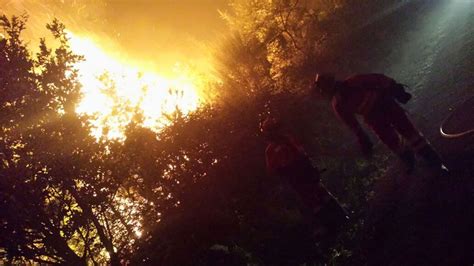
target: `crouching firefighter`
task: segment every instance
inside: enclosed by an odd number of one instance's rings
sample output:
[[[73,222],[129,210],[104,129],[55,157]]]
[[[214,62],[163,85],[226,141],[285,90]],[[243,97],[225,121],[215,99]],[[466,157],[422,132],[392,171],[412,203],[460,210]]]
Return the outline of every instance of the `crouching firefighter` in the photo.
[[[319,95],[332,101],[332,105],[336,114],[351,130],[357,137],[363,153],[367,157],[371,155],[373,144],[356,119],[356,115],[362,116],[366,124],[371,128],[384,144],[396,154],[406,166],[408,172],[413,172],[415,165],[415,152],[424,159],[431,167],[448,172],[439,155],[408,118],[406,112],[398,103],[407,103],[411,98],[411,94],[405,91],[405,86],[382,74],[362,74],[352,76],[342,81],[336,80],[332,74],[317,74],[313,86],[313,91]],[[403,137],[410,146],[403,145],[399,135]]]
[[[321,233],[329,237],[337,233],[339,229],[349,218],[345,210],[320,182],[320,172],[311,162],[303,147],[291,136],[283,133],[279,122],[274,117],[268,117],[261,125],[261,131],[266,139],[267,145],[265,152],[267,170],[270,175],[277,176],[284,179],[298,194],[308,211],[306,212],[315,228]]]

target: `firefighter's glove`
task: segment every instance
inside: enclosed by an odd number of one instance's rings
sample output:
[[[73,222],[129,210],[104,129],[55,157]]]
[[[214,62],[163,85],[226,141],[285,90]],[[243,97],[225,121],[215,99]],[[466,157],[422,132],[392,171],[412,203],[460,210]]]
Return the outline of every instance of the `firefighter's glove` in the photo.
[[[398,102],[402,103],[403,104],[409,103],[408,102],[412,97],[412,95],[411,94],[407,92],[404,92],[402,93],[396,98]]]
[[[395,86],[394,91],[394,96],[397,101],[403,104],[406,104],[412,97],[412,95],[408,92],[405,89],[406,86],[402,84],[397,83]]]
[[[359,139],[359,142],[363,156],[367,158],[371,158],[373,153],[373,145],[368,136],[364,134],[365,135],[360,135],[358,141]]]
[[[315,168],[313,172],[313,178],[314,178],[316,182],[320,182],[321,180],[320,181],[321,172],[317,169]]]

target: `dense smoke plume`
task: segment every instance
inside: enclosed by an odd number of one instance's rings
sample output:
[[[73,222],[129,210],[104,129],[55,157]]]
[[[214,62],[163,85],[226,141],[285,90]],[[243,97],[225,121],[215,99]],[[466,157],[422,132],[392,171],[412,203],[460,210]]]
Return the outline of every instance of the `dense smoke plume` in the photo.
[[[51,0],[0,0],[0,13],[9,16],[27,14],[29,19],[24,36],[33,45],[37,43],[40,37],[49,36],[44,25],[56,18],[66,24],[67,28],[78,35],[89,38],[100,44],[103,48],[119,54],[122,59],[134,64],[163,73],[168,71],[178,62],[189,64],[199,68],[209,67],[209,45],[218,39],[224,27],[218,11],[227,8],[227,0],[198,0],[172,1],[168,0],[152,1],[143,0],[137,1],[130,1],[100,0],[96,1],[80,0],[69,1]]]

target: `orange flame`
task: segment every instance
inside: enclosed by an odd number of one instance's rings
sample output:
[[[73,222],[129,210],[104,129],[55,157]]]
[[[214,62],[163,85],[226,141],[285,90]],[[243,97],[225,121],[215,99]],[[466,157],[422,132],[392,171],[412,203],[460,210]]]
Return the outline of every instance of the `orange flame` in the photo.
[[[92,41],[86,38],[79,37],[68,31],[69,43],[73,52],[84,56],[84,60],[75,66],[79,73],[79,80],[82,85],[83,97],[76,110],[80,114],[86,114],[94,117],[91,121],[93,128],[92,134],[97,138],[104,136],[109,139],[123,139],[124,127],[131,121],[133,114],[129,109],[137,109],[142,113],[144,118],[143,125],[157,132],[171,122],[166,118],[178,110],[185,115],[197,109],[201,103],[197,89],[198,79],[178,66],[173,77],[165,77],[150,71],[142,71],[135,67],[130,66],[109,55]],[[99,77],[106,72],[108,83]],[[119,112],[115,109],[116,106],[127,106]]]

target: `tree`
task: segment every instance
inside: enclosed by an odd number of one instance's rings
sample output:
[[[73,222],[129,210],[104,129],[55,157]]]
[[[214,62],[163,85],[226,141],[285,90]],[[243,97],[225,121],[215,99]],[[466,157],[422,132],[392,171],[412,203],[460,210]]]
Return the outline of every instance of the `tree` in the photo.
[[[330,169],[323,178],[328,186],[351,205],[361,209],[356,214],[361,220],[372,177],[377,174],[372,165],[360,161],[353,156],[349,160],[333,155],[346,151],[340,148],[344,133],[332,120],[331,113],[308,97],[307,87],[314,69],[324,69],[326,61],[333,57],[329,36],[345,35],[344,26],[336,27],[338,19],[349,21],[348,1],[296,1],[240,1],[232,4],[233,11],[225,16],[232,33],[219,47],[218,69],[222,82],[213,86],[218,95],[215,101],[186,116],[178,110],[169,117],[171,124],[158,133],[142,126],[143,114],[125,104],[115,106],[117,112],[125,111],[132,113],[123,142],[91,137],[90,117],[78,115],[74,108],[80,98],[80,85],[74,64],[83,58],[70,52],[64,26],[56,20],[47,26],[57,41],[55,49],[50,48],[43,39],[37,56],[31,55],[20,35],[25,26],[26,17],[1,18],[1,25],[7,35],[0,43],[0,155],[2,167],[0,173],[0,256],[7,262],[36,262],[79,265],[130,262],[134,264],[189,265],[199,263],[203,265],[220,264],[239,265],[250,263],[266,265],[316,263],[354,258],[352,245],[357,239],[362,222],[355,224],[336,245],[340,257],[321,251],[300,211],[302,207],[297,196],[281,181],[267,179],[264,167],[264,140],[259,134],[259,122],[269,113],[279,117],[289,130],[301,139],[321,167]],[[103,80],[111,98],[114,94],[115,86],[104,73]]]
[[[107,143],[101,143],[91,136],[87,117],[78,116],[75,112],[75,106],[80,96],[80,86],[74,64],[82,58],[70,52],[64,26],[56,20],[47,26],[58,42],[57,49],[50,50],[43,39],[40,44],[40,51],[35,58],[30,55],[20,35],[25,26],[26,17],[14,17],[10,20],[3,15],[1,25],[8,35],[0,47],[1,105],[2,120],[1,141],[2,168],[0,173],[2,177],[1,196],[2,211],[1,222],[1,245],[6,261],[28,260],[58,264],[101,264],[110,258],[113,263],[118,263],[118,253],[124,252],[131,239],[136,238],[134,231],[129,229],[140,220],[116,210],[125,196],[120,196],[120,183],[116,177],[111,175],[109,168],[115,168],[111,163],[114,159],[107,152]]]

